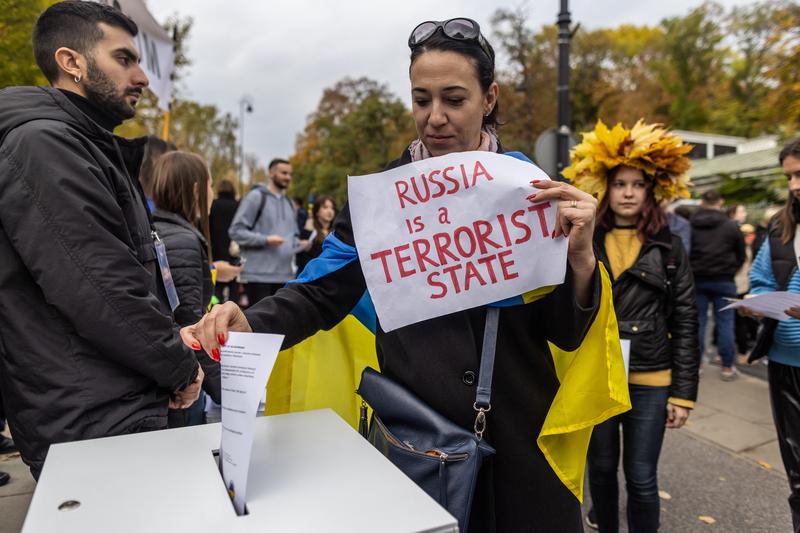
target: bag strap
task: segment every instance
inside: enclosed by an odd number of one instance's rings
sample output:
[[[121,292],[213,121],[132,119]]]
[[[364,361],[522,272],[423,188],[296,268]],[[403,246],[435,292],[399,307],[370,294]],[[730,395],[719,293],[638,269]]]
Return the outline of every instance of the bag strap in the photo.
[[[491,386],[493,374],[500,309],[496,307],[488,307],[486,318],[477,390],[474,408],[477,412],[474,427],[476,437],[481,440],[486,427],[486,413],[491,410]]]
[[[248,228],[251,232],[254,229],[260,218],[264,209],[266,203],[267,195],[263,190],[259,189],[254,189],[259,191],[261,196],[258,210],[253,222]]]

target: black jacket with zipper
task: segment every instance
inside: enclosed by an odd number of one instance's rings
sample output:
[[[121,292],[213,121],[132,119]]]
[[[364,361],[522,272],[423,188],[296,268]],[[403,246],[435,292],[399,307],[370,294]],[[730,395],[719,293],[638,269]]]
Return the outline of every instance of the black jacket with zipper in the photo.
[[[199,231],[181,216],[157,208],[153,214],[154,225],[166,248],[168,261],[180,303],[173,313],[177,324],[182,327],[195,324],[204,316],[213,295],[213,288],[206,239]],[[208,357],[205,351],[196,351],[197,358],[205,373],[203,388],[217,404],[221,403],[221,384],[220,365]]]
[[[744,238],[735,221],[730,219],[725,213],[717,209],[701,208],[691,217],[692,236],[691,263],[693,274],[698,281],[704,280],[711,281],[733,281],[736,273],[744,262],[746,258]]]
[[[613,297],[621,338],[631,340],[630,372],[643,372],[672,369],[671,397],[696,401],[700,358],[697,333],[698,323],[693,277],[688,258],[680,238],[670,233],[669,228],[665,228],[644,244],[633,265],[613,281]],[[595,245],[598,258],[611,270],[605,247],[605,231],[599,228],[595,234]]]
[[[0,381],[0,387],[14,438],[33,474],[38,477],[50,444],[128,433],[165,427],[169,394],[188,385],[197,375],[196,357],[180,340],[166,298],[156,259],[148,216],[136,175],[143,153],[143,140],[125,140],[105,130],[79,110],[62,92],[51,88],[17,87],[0,91]]]

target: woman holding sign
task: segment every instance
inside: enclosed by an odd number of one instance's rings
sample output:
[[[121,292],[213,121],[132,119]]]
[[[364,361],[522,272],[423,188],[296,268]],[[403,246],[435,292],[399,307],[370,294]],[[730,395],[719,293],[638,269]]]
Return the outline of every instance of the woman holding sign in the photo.
[[[688,197],[689,146],[658,125],[647,125],[640,121],[630,131],[619,124],[610,130],[601,122],[572,150],[572,166],[563,172],[578,187],[597,196],[600,200],[595,241],[598,257],[612,274],[614,302],[622,338],[630,343],[630,367],[629,382],[632,410],[609,420],[594,429],[589,452],[589,477],[593,505],[586,522],[604,533],[615,533],[619,530],[617,473],[620,451],[620,425],[623,433],[623,462],[628,494],[627,514],[630,531],[649,533],[658,531],[660,508],[657,481],[657,465],[665,428],[681,428],[686,421],[697,397],[699,358],[697,334],[698,322],[692,273],[681,239],[670,232],[667,216],[659,205],[679,197]]]
[[[550,343],[566,350],[576,350],[600,315],[604,326],[610,305],[592,243],[597,202],[592,196],[564,183],[547,180],[531,184],[527,205],[549,202],[558,206],[552,238],[569,237],[566,281],[539,299],[500,309],[490,419],[484,438],[497,452],[480,472],[469,522],[470,532],[556,531],[569,533],[582,531],[579,497],[588,433],[584,433],[584,454],[579,443],[571,468],[555,470],[557,452],[545,454],[536,443],[560,384]],[[496,132],[499,85],[495,81],[494,52],[475,21],[462,18],[441,22],[425,22],[415,27],[408,41],[411,52],[410,77],[417,137],[389,168],[450,154],[477,150],[505,153]],[[323,329],[331,329],[356,308],[363,310],[367,287],[355,247],[349,205],[345,206],[325,242],[322,256],[309,263],[300,279],[243,312],[231,302],[215,307],[201,322],[181,332],[187,344],[198,343],[215,357],[230,331],[254,331],[286,334],[285,349]],[[388,333],[376,324],[375,340],[382,373],[409,390],[447,419],[471,432],[477,418],[473,409],[487,305],[400,327]],[[575,430],[588,430],[593,420],[602,420],[625,409],[626,398],[574,425]],[[593,350],[590,356],[606,372],[605,351]],[[584,406],[570,411],[570,415],[603,404],[587,398]],[[600,379],[595,373],[586,379]]]

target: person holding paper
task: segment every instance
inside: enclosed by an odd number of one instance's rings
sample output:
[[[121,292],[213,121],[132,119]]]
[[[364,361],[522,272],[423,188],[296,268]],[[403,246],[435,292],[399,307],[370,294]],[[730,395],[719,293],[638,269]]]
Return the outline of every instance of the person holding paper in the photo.
[[[800,439],[800,352],[800,306],[784,311],[795,320],[766,322],[750,356],[750,362],[767,355],[769,359],[768,373],[773,414],[782,458],[792,491],[789,498],[795,533],[800,533]],[[779,156],[782,167],[788,181],[788,195],[785,205],[772,219],[769,225],[768,236],[761,246],[750,270],[751,294],[762,294],[782,290],[795,294],[800,293],[800,274],[798,270],[800,253],[800,234],[797,230],[800,219],[800,139],[795,139],[784,147]],[[754,318],[761,318],[746,307],[741,307],[743,313]]]
[[[588,431],[558,457],[571,454],[571,475],[550,466],[559,458],[546,457],[536,442],[560,385],[550,342],[567,351],[577,350],[599,316],[604,336],[610,316],[609,286],[596,261],[592,243],[597,202],[591,195],[560,181],[534,182],[530,202],[551,202],[558,206],[553,237],[569,235],[566,281],[533,302],[501,308],[493,385],[493,400],[486,440],[498,453],[481,469],[469,524],[469,532],[557,531],[566,533],[582,531],[579,501],[588,435],[592,421],[626,409],[627,394],[612,409],[589,393],[576,408],[559,410],[581,418],[575,425]],[[437,156],[476,150],[506,153],[496,133],[499,88],[494,76],[494,52],[475,21],[463,18],[420,24],[409,37],[413,110],[418,136],[388,168],[393,168]],[[323,329],[333,328],[352,311],[363,309],[366,285],[355,247],[349,205],[345,205],[325,243],[322,256],[309,263],[302,278],[243,312],[231,302],[216,307],[195,326],[181,330],[185,343],[200,343],[209,353],[216,354],[230,330],[285,333],[285,349]],[[374,337],[382,372],[411,391],[445,417],[471,431],[476,420],[473,407],[487,305],[416,323],[385,333],[377,323]],[[608,357],[604,345],[584,352],[583,364],[575,364],[569,371],[592,368],[584,377],[600,385],[607,379]],[[601,404],[603,411],[579,417]],[[619,356],[620,381],[625,381]]]
[[[299,232],[296,222],[296,211],[286,192],[292,180],[292,166],[286,159],[275,158],[269,164],[268,169],[269,175],[266,184],[258,183],[242,198],[228,230],[230,238],[238,243],[244,262],[240,280],[243,285],[250,306],[262,299],[273,294],[289,280],[294,277],[294,258],[297,236]]]
[[[688,197],[689,146],[660,126],[639,122],[630,130],[618,123],[611,131],[600,120],[593,132],[583,133],[583,142],[572,150],[572,164],[564,173],[581,189],[594,192],[600,200],[594,241],[598,257],[612,274],[614,303],[621,337],[631,341],[629,385],[633,409],[595,427],[589,450],[589,477],[593,506],[587,518],[588,523],[603,533],[616,533],[619,529],[617,473],[620,453],[620,426],[624,437],[623,460],[628,496],[627,511],[629,528],[638,533],[654,533],[658,530],[660,510],[657,481],[657,466],[665,428],[681,428],[686,421],[697,397],[700,356],[697,341],[698,321],[691,267],[680,237],[671,233],[667,214],[659,205],[681,196]]]

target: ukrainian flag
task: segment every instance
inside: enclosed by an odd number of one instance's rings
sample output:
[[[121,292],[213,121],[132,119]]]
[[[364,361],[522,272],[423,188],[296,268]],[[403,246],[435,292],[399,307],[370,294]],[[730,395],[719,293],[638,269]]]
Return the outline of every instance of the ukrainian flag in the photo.
[[[582,502],[585,463],[592,427],[631,408],[627,380],[623,363],[617,323],[611,298],[611,281],[601,263],[601,299],[598,312],[581,346],[573,352],[566,352],[550,344],[558,379],[561,384],[547,415],[537,442],[552,468],[568,489]],[[266,415],[278,414],[330,407],[355,428],[358,426],[360,399],[355,393],[363,369],[367,366],[378,369],[375,343],[376,315],[369,294],[365,294],[348,317],[330,331],[322,331],[289,349],[281,352],[268,382]],[[290,283],[304,283],[318,279],[358,259],[356,250],[330,234],[324,242],[322,255],[309,263],[298,279]],[[491,305],[505,307],[533,302],[551,293],[554,287],[545,287]],[[529,162],[523,154],[513,152],[506,154]]]

